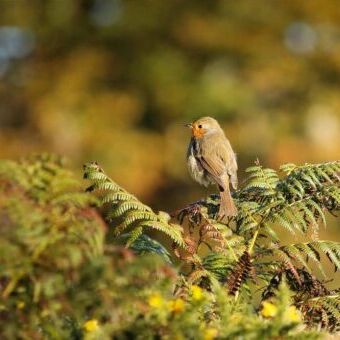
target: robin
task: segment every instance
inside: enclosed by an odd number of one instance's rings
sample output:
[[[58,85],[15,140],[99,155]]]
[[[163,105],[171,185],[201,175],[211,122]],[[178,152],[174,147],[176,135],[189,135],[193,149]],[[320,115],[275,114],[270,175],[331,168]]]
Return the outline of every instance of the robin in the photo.
[[[192,136],[187,153],[187,162],[189,171],[194,180],[202,185],[207,186],[210,184],[216,184],[220,192],[220,206],[218,214],[218,218],[222,220],[226,217],[237,215],[237,210],[230,193],[229,182],[236,191],[238,185],[237,172],[237,165],[236,156],[230,144],[218,122],[214,118],[208,117],[203,117],[188,125],[192,132]]]

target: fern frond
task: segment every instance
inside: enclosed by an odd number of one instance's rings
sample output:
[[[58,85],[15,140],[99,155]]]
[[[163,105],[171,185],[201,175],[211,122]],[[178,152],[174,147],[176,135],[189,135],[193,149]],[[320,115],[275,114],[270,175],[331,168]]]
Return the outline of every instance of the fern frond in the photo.
[[[319,250],[323,252],[333,264],[336,270],[340,269],[340,244],[339,242],[325,241],[319,241],[315,242],[311,242],[310,245],[312,247],[316,250],[315,251]]]
[[[179,246],[185,248],[186,245],[183,239],[180,227],[178,225],[174,224],[169,225],[161,222],[162,221],[143,221],[140,225],[144,227],[147,227],[160,231],[169,236],[172,240],[174,242]]]
[[[132,195],[126,192],[122,191],[117,191],[119,192],[109,192],[105,194],[101,197],[102,204],[110,203],[115,204],[118,202],[124,201],[133,202],[138,200]]]
[[[321,327],[330,331],[338,331],[340,328],[340,294],[335,294],[333,295],[328,295],[309,299],[302,301],[298,303],[302,312],[305,322],[310,325],[320,325]]]
[[[287,194],[292,197],[297,196],[303,197],[306,194],[311,194],[324,187],[335,185],[338,186],[340,181],[339,173],[340,165],[340,161],[332,162],[317,164],[306,164],[301,166],[297,166],[290,164],[287,166],[281,166],[280,169],[288,175],[278,183],[278,187],[285,195]]]
[[[285,246],[273,250],[273,254],[278,256],[290,269],[295,268],[292,262],[293,261],[301,265],[306,269],[310,271],[308,264],[309,259],[313,260],[313,262],[317,264],[322,274],[325,275],[321,262],[320,252],[324,253],[328,258],[333,265],[335,266],[336,270],[340,268],[340,243],[336,242],[328,241],[314,241],[312,242],[298,243]]]
[[[208,277],[209,277],[209,272],[203,268],[197,268],[188,275],[188,282],[191,284],[199,284],[202,279]]]
[[[228,273],[232,271],[234,261],[229,258],[223,254],[219,253],[212,253],[208,255],[203,259],[203,265],[204,269],[210,272],[216,279],[220,281],[224,281],[228,275]]]
[[[128,240],[126,242],[126,247],[130,247],[132,243],[134,243],[143,233],[143,228],[144,227],[140,226],[134,229],[134,230],[130,232]]]
[[[243,234],[252,229],[258,226],[258,222],[256,218],[256,214],[260,207],[260,206],[257,202],[245,201],[247,202],[243,202],[238,206],[239,211],[236,223],[237,223],[237,232],[241,234]]]
[[[185,243],[183,239],[180,226],[176,224],[170,223],[170,218],[168,214],[164,212],[154,213],[151,208],[141,202],[133,195],[122,188],[106,175],[102,169],[95,163],[84,164],[84,178],[91,180],[91,190],[96,192],[101,200],[101,204],[106,207],[106,218],[112,223],[119,219],[122,221],[114,228],[114,233],[117,237],[127,229],[131,229],[131,234],[127,246],[132,244],[142,235],[144,228],[149,228],[160,231],[165,234],[180,247],[185,247]]]
[[[325,217],[323,212],[321,209],[311,198],[307,197],[290,203],[284,202],[279,210],[277,209],[270,213],[268,216],[269,223],[273,226],[279,226],[283,227],[288,230],[294,235],[296,231],[303,234],[307,232],[308,228],[312,223],[317,230],[319,225],[317,220],[321,217],[322,221],[325,221]]]
[[[152,212],[151,208],[145,205],[139,201],[122,201],[124,202],[119,202],[115,210],[110,210],[107,215],[108,218],[111,219],[117,218],[124,215],[130,211],[132,210],[135,211],[146,211]]]
[[[259,189],[263,189],[263,195],[269,195],[273,194],[276,186],[279,180],[279,178],[275,170],[268,168],[263,168],[260,164],[252,167],[247,168],[246,171],[249,175],[248,175],[246,184],[243,190]]]
[[[340,187],[332,186],[330,187],[324,188],[322,194],[323,192],[324,197],[323,198],[323,203],[328,210],[328,211],[332,212],[333,211],[339,211],[340,209]]]
[[[249,275],[251,271],[252,267],[251,259],[250,255],[248,251],[245,251],[238,261],[231,274],[229,275],[227,283],[229,294],[234,295],[238,294],[237,293],[240,289],[242,284],[245,282]]]
[[[292,260],[288,254],[280,249],[278,249],[275,253],[283,264],[284,268],[292,273],[296,281],[300,286],[301,284],[301,282],[299,274],[297,269],[293,263]]]
[[[121,235],[120,237],[125,240],[127,246],[138,254],[154,253],[162,257],[166,262],[171,263],[171,256],[167,250],[162,244],[148,236],[149,235],[143,234],[142,228],[136,228],[132,233],[126,234]]]

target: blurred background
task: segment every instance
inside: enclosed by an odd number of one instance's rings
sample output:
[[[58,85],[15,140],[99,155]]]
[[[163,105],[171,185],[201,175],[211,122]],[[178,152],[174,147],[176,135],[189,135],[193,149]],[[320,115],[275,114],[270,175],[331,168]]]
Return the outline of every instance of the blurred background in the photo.
[[[16,1],[0,1],[0,158],[14,158],[41,151],[55,152],[67,156],[71,167],[81,175],[82,162],[97,160],[114,180],[155,208],[170,211],[207,194],[207,190],[194,183],[186,172],[185,154],[190,135],[183,125],[201,116],[211,115],[220,121],[238,156],[241,182],[246,168],[258,157],[264,166],[276,168],[284,162],[305,163],[340,159],[340,12],[338,0],[232,1],[180,0],[20,0]]]

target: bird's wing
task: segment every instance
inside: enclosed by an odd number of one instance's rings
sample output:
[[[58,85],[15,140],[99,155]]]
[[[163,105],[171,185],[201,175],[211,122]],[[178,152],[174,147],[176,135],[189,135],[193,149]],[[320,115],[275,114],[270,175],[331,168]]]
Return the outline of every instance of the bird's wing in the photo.
[[[236,158],[236,156],[230,144],[229,139],[225,138],[223,143],[221,143],[221,147],[217,149],[219,155],[222,159],[224,163],[231,182],[233,188],[236,190],[238,185],[237,172],[238,168]]]
[[[214,179],[219,186],[225,187],[226,183],[223,183],[226,181],[225,176],[227,174],[231,177],[231,181],[234,188],[237,187],[237,165],[235,155],[228,140],[226,138],[222,141],[217,139],[216,145],[210,141],[206,141],[210,144],[208,148],[204,147],[202,149],[202,153],[200,156],[199,160],[202,166]]]
[[[235,153],[231,150],[231,154],[230,161],[228,167],[228,175],[229,173],[231,183],[233,188],[236,190],[238,186],[237,170],[238,170],[237,162]]]
[[[216,164],[208,157],[206,158],[201,156],[198,159],[201,165],[210,175],[218,185],[220,188],[224,188],[225,187],[225,183],[223,183],[221,176],[222,175],[218,175],[218,171],[216,171]]]

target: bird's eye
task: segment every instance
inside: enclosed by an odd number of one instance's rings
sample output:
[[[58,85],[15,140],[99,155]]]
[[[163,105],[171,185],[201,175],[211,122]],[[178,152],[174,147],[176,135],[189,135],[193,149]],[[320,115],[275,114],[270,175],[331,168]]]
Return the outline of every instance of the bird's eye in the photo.
[[[199,127],[197,128],[200,128],[201,130],[202,126],[201,124],[197,126]]]

